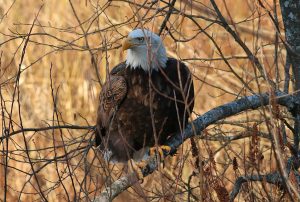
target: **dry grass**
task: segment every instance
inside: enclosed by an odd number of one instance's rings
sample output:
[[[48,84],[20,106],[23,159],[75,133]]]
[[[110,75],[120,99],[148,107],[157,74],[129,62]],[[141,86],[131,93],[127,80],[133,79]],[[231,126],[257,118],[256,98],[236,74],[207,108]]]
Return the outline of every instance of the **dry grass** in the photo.
[[[0,14],[3,18],[0,24],[0,44],[1,62],[0,77],[1,89],[7,109],[11,108],[15,77],[18,71],[24,40],[21,36],[27,33],[39,9],[43,5],[32,32],[25,56],[21,66],[23,70],[20,79],[20,100],[23,128],[40,127],[58,124],[54,115],[50,75],[50,68],[52,63],[52,77],[54,89],[57,94],[56,100],[60,124],[94,125],[100,88],[90,54],[86,47],[84,36],[68,1],[53,0],[49,1],[10,1],[0,0]],[[41,169],[37,176],[42,190],[46,190],[46,196],[49,201],[68,200],[63,185],[73,201],[74,192],[65,158],[58,160],[56,165],[53,161],[46,165],[46,160],[66,153],[62,147],[53,150],[54,143],[57,147],[63,145],[62,136],[72,159],[69,162],[78,198],[86,198],[84,191],[89,191],[90,198],[98,194],[107,174],[103,171],[101,163],[97,159],[92,162],[94,151],[85,152],[84,147],[92,135],[83,130],[54,130],[45,132],[27,132],[26,138],[35,170]],[[124,55],[119,48],[122,40],[135,26],[143,26],[157,32],[165,16],[151,17],[155,11],[150,11],[144,18],[147,8],[136,12],[138,8],[121,1],[112,1],[110,6],[102,13],[100,8],[107,5],[107,1],[84,1],[74,0],[73,3],[78,16],[81,21],[85,30],[90,26],[87,37],[90,46],[96,58],[102,81],[105,80],[106,66],[110,69],[124,59]],[[217,106],[231,101],[239,97],[250,93],[226,65],[223,60],[209,60],[213,58],[221,58],[215,46],[202,32],[188,42],[175,42],[165,31],[162,36],[170,56],[184,59],[194,74],[195,89],[197,93],[193,118]],[[213,186],[204,188],[210,191],[204,195],[211,200],[218,200],[218,190],[226,188],[230,192],[235,178],[240,175],[257,172],[249,159],[251,137],[225,145],[227,141],[212,141],[196,139],[200,149],[201,159],[205,161],[204,181]],[[239,23],[234,26],[241,38],[252,52],[256,54],[271,79],[275,80],[274,50],[275,32],[274,26],[266,12],[253,1],[249,0],[225,1],[230,15],[226,11],[224,1],[219,0],[218,4],[225,17]],[[179,149],[177,157],[167,157],[166,169],[155,173],[142,184],[143,192],[138,186],[122,194],[117,201],[128,199],[136,200],[137,193],[167,200],[187,200],[188,194],[185,189],[191,175],[195,169],[194,160],[190,154],[190,142],[188,141]],[[26,155],[23,137],[21,133],[9,139],[8,170],[7,176],[8,182],[7,201],[16,201],[19,196],[22,201],[40,200],[35,179],[22,171],[30,173],[31,169]],[[245,56],[244,52],[226,30],[216,24],[200,19],[195,19],[217,43],[225,57]],[[265,91],[270,88],[263,78],[256,79],[254,68],[249,59],[228,59],[234,71],[250,85],[254,92]],[[174,33],[175,37],[182,39],[193,37],[199,30],[191,20],[178,15],[172,15],[168,25],[182,34]],[[271,154],[270,141],[260,138],[257,151],[266,157],[259,162],[261,174],[277,169]],[[230,136],[244,132],[253,135],[248,129],[230,124],[218,124],[206,130],[205,137],[217,135]],[[202,15],[215,20],[215,15],[199,3],[193,1],[192,6],[186,1],[178,1],[175,6],[187,14]],[[242,126],[252,128],[256,120],[265,120],[260,112],[253,113],[249,112],[227,120],[229,122],[240,121]],[[260,201],[266,196],[260,185],[253,183],[244,188],[240,201],[248,200],[255,195]],[[191,193],[199,197],[200,187],[204,186],[197,176],[193,177],[189,186],[198,186]],[[20,130],[17,103],[14,104],[12,118],[14,122],[12,130]],[[282,79],[285,53],[280,44],[278,63]],[[4,166],[0,168],[0,199],[3,200]],[[239,169],[234,171],[232,167],[233,156],[237,158]],[[274,2],[269,0],[267,8],[272,11]],[[259,131],[266,131],[264,124],[259,124]],[[1,152],[1,164],[5,163],[5,154]],[[200,2],[211,8],[209,1],[205,0]],[[58,184],[58,173],[63,179],[63,183]],[[98,11],[99,15],[92,23],[90,18],[95,16]],[[161,2],[153,7],[166,5]],[[267,186],[268,191],[276,188]],[[86,169],[91,170],[85,177]],[[1,118],[7,122],[9,117]],[[281,78],[278,85],[283,85]],[[274,191],[273,198],[278,197]],[[148,21],[140,20],[149,17]],[[107,46],[110,50],[104,51]],[[1,151],[4,146],[2,141]]]

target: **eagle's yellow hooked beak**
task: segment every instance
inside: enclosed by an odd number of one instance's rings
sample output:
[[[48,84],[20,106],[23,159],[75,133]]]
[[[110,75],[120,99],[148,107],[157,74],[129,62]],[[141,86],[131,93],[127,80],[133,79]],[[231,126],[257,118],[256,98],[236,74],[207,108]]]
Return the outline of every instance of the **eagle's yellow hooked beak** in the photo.
[[[122,50],[124,51],[128,49],[129,49],[134,46],[134,43],[132,42],[132,38],[129,37],[125,39],[122,45]]]

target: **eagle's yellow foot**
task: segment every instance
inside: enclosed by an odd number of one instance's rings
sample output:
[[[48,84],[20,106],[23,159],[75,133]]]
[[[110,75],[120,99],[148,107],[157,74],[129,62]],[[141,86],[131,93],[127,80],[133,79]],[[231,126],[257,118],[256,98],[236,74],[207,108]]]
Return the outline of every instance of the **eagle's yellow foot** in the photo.
[[[162,145],[160,146],[155,147],[157,146],[155,146],[150,148],[149,150],[149,154],[151,157],[155,156],[156,152],[157,151],[160,156],[160,159],[163,160],[164,158],[164,152],[167,153],[169,153],[171,151],[171,147],[166,145]]]
[[[143,175],[142,169],[147,165],[147,162],[143,161],[139,162],[135,162],[135,161],[131,159],[129,162],[130,166],[129,164],[129,168],[131,168],[133,172],[135,172],[139,181],[140,179],[143,183],[144,176]]]

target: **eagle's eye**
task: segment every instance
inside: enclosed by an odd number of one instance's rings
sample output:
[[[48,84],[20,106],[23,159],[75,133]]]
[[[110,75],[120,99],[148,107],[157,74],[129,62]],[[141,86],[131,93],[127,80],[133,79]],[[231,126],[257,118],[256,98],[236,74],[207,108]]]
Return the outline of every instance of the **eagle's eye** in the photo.
[[[137,37],[137,39],[139,42],[143,42],[144,41],[144,37]]]

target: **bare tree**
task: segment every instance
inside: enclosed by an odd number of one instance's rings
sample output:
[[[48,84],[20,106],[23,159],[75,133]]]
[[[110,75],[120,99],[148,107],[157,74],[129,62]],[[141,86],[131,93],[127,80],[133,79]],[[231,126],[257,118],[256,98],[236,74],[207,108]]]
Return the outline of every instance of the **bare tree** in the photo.
[[[2,134],[0,138],[1,154],[0,199],[4,201],[23,200],[109,201],[130,199],[134,200],[207,201],[242,201],[281,200],[298,201],[300,181],[299,167],[300,113],[300,3],[292,0],[224,1],[175,1],[127,1],[122,0],[104,1],[92,0],[80,2],[70,0],[66,3],[58,2],[35,3],[34,16],[26,9],[22,9],[27,3],[15,1],[5,2],[0,6],[0,92]],[[165,158],[163,163],[154,158],[148,160],[148,164],[142,171],[145,178],[143,183],[139,182],[134,173],[128,172],[124,166],[106,163],[94,146],[94,128],[98,95],[108,71],[124,58],[119,49],[121,42],[128,32],[137,27],[148,28],[158,33],[165,42],[170,56],[178,58],[185,62],[193,73],[196,94],[195,107],[190,124],[183,130],[172,136],[166,143],[176,155]],[[21,10],[27,18],[18,18]]]

